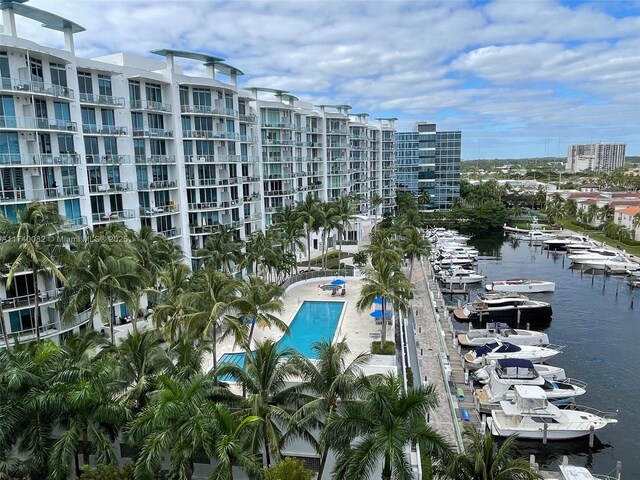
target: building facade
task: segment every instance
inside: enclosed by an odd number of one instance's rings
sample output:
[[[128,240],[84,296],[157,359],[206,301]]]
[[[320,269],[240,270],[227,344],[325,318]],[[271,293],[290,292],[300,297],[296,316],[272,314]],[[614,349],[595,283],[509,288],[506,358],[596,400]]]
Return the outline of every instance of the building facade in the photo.
[[[395,119],[370,120],[366,114],[351,115],[349,105],[311,105],[284,91],[266,88],[243,89],[238,86],[239,69],[212,55],[167,49],[153,51],[157,59],[120,53],[89,60],[75,56],[74,34],[84,30],[81,26],[57,16],[11,0],[2,3],[4,29],[0,35],[0,173],[0,215],[15,220],[18,210],[34,200],[53,203],[67,220],[66,228],[80,232],[119,222],[137,231],[144,225],[177,243],[194,266],[206,238],[221,228],[231,229],[239,241],[271,225],[277,207],[294,204],[310,194],[324,202],[352,195],[360,215],[370,216],[393,210],[395,203]],[[33,336],[34,287],[28,272],[21,272],[9,290],[0,284],[4,325],[11,338]],[[63,327],[55,308],[60,286],[53,278],[38,278],[42,309],[42,336],[54,337],[92,322],[88,314]],[[18,35],[14,16],[24,16],[64,34],[65,49],[42,46]],[[207,73],[203,76],[186,75],[176,60],[204,65]],[[374,206],[371,200],[378,195],[383,204]]]
[[[595,172],[610,172],[624,167],[626,144],[617,144],[598,143],[594,144],[569,145],[566,165],[566,171],[573,173],[588,170]]]
[[[461,131],[437,132],[435,123],[427,122],[418,122],[411,132],[396,132],[396,190],[412,193],[416,198],[421,210],[446,210],[451,208],[460,191]]]

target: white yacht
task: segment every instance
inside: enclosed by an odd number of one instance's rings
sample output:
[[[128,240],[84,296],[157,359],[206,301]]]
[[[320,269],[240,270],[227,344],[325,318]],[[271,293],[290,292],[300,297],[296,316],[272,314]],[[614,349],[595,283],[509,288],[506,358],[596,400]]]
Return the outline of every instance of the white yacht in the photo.
[[[560,440],[576,438],[589,435],[591,427],[597,431],[610,424],[618,423],[613,414],[603,413],[591,408],[576,406],[571,409],[562,409],[550,403],[543,389],[537,386],[518,385],[514,387],[515,399],[511,401],[500,401],[500,408],[491,412],[491,417],[487,419],[487,425],[493,435],[504,437],[514,434],[520,438],[533,439],[543,439],[545,435],[548,440]]]
[[[550,250],[567,250],[568,245],[579,244],[587,244],[591,246],[593,245],[589,237],[584,235],[573,234],[565,237],[558,237],[554,239],[547,240],[543,242],[544,247]]]
[[[532,230],[528,232],[515,235],[515,239],[516,238],[534,243],[540,243],[544,241],[551,240],[557,238],[557,234],[551,232],[540,230]]]
[[[465,354],[463,358],[470,368],[480,368],[492,360],[509,358],[529,360],[534,363],[542,363],[562,352],[562,347],[554,346],[550,345],[545,347],[537,346],[520,346],[505,342],[495,341],[493,342],[476,348]]]
[[[596,259],[611,259],[616,257],[620,255],[620,253],[612,249],[608,248],[597,247],[595,248],[590,248],[586,250],[571,254],[567,255],[567,259],[571,260],[574,263],[583,263],[584,261]]]
[[[567,380],[566,372],[563,368],[544,364],[533,364],[535,370],[540,376],[549,381],[553,381],[554,382]],[[492,366],[491,364],[473,372],[472,377],[473,381],[483,384],[486,384],[489,380]]]
[[[454,268],[452,269],[443,269],[436,275],[439,280],[445,284],[456,284],[454,285],[481,283],[485,278],[485,276],[479,274],[474,270],[462,268]]]
[[[489,377],[486,384],[481,388],[475,390],[474,397],[477,408],[484,413],[500,407],[499,401],[515,399],[514,389],[516,385],[531,385],[538,386],[543,389],[549,401],[557,405],[573,403],[577,397],[586,393],[586,383],[575,379],[567,379],[563,381],[550,381],[541,376],[535,369],[534,364],[528,360],[516,359],[503,359],[496,361],[492,361],[489,367]]]
[[[525,293],[534,293],[551,292],[555,291],[555,282],[541,280],[519,279],[509,279],[509,280],[489,282],[485,286],[485,290],[490,291],[514,292]]]
[[[487,323],[485,328],[481,328],[477,329],[471,328],[466,332],[459,333],[457,337],[459,344],[466,347],[472,347],[481,346],[496,340],[503,341],[517,345],[536,345],[543,346],[549,344],[549,339],[547,333],[530,330],[520,329],[515,329],[504,323]]]
[[[546,302],[531,300],[527,297],[518,293],[496,292],[478,294],[476,301],[466,303],[460,308],[454,308],[453,313],[456,320],[465,322],[470,321],[485,321],[489,322],[502,321],[517,321],[533,323],[548,320],[552,315],[552,309],[550,304]]]

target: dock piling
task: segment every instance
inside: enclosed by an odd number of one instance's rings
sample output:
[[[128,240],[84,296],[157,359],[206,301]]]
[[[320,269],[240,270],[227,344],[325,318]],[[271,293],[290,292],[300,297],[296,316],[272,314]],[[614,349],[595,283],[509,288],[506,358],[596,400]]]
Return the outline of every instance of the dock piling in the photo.
[[[548,424],[546,423],[544,423],[543,436],[543,445],[545,445],[547,444],[548,436]]]
[[[589,448],[593,448],[594,444],[595,435],[594,432],[594,428],[592,424],[589,429]],[[546,428],[546,423],[545,426]]]

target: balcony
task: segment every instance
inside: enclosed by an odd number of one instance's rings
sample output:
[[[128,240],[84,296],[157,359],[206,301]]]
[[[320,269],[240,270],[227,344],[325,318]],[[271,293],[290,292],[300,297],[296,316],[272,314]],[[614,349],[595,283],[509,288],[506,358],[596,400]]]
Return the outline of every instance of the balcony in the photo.
[[[213,130],[183,130],[183,137],[186,139],[202,139],[225,140],[235,140],[239,138],[239,135],[234,132],[223,131]]]
[[[244,218],[245,222],[252,221],[260,220],[262,218],[262,214],[260,213],[255,213],[251,215],[245,215]]]
[[[130,164],[130,155],[122,155],[117,154],[113,155],[86,155],[86,163],[89,164],[114,165]]]
[[[297,192],[297,189],[291,188],[287,189],[277,190],[265,190],[264,194],[266,195],[264,196],[280,196],[291,195]]]
[[[108,95],[104,95],[89,93],[80,93],[80,104],[87,104],[117,108],[123,108],[125,105],[125,100],[123,97],[119,97]]]
[[[185,162],[190,163],[238,163],[242,158],[238,155],[189,155],[185,157]]]
[[[179,211],[179,205],[175,202],[171,201],[169,204],[152,207],[140,207],[140,216],[144,218],[149,218],[164,215],[178,213]]]
[[[260,177],[258,176],[246,176],[242,177],[242,182],[244,183],[255,182],[260,181]]]
[[[74,153],[68,154],[8,154],[0,154],[0,165],[72,165],[80,164],[80,156]]]
[[[88,227],[87,218],[86,216],[81,216],[76,218],[65,218],[65,221],[61,228],[65,230],[76,230]]]
[[[83,124],[82,127],[83,133],[88,134],[100,135],[119,136],[127,135],[127,127],[122,127],[111,125],[103,125],[87,124]]]
[[[263,158],[263,163],[293,163],[295,158],[291,157],[273,156],[269,156],[265,158]]]
[[[234,207],[240,204],[239,200],[235,200],[231,201],[215,201],[209,202],[189,203],[188,206],[189,211],[208,211],[222,209],[226,209]]]
[[[169,113],[173,110],[171,104],[159,102],[144,100],[136,100],[131,102],[130,110],[141,110],[154,112]]]
[[[222,225],[231,229],[236,229],[241,228],[244,222],[239,221],[241,220],[237,220],[235,221],[222,221],[220,222],[216,221],[211,225],[193,226],[193,225],[189,227],[191,234],[210,234],[218,231]]]
[[[263,145],[274,146],[292,146],[296,143],[294,141],[290,139],[270,138],[264,138],[262,139],[262,143]]]
[[[154,128],[148,128],[150,129],[134,130],[133,133],[133,137],[156,138],[173,138],[173,131],[169,130]]]
[[[65,120],[45,118],[6,116],[0,116],[0,129],[17,130],[48,130],[68,132],[77,132],[77,123]]]
[[[267,173],[265,173],[264,178],[264,180],[281,179],[291,179],[296,177],[295,173],[289,171],[289,172]]]
[[[244,114],[240,113],[238,116],[239,120],[242,122],[252,123],[256,123],[257,121],[257,116],[253,114]]]
[[[238,136],[240,142],[249,143],[257,143],[259,137],[247,135],[242,135],[242,134]]]
[[[191,179],[187,180],[187,187],[201,187],[222,186],[226,186],[231,185],[237,183],[231,179],[208,178],[203,179]]]
[[[30,94],[50,96],[60,98],[74,100],[74,91],[68,87],[36,81],[13,79],[3,77],[0,82],[2,91],[10,91]]]
[[[50,312],[49,323],[40,326],[40,339],[52,338],[81,325],[88,323],[92,320],[91,308],[79,314],[75,314],[70,321],[62,323],[56,316],[52,321]],[[35,328],[24,328],[26,329],[12,330],[8,333],[10,345],[18,341],[22,343],[31,341],[36,338],[36,333]]]
[[[284,129],[293,130],[295,126],[294,125],[294,124],[287,122],[283,122],[285,123],[265,123],[261,125],[262,128],[269,129]]]
[[[92,218],[93,223],[105,223],[123,221],[128,219],[135,218],[135,211],[132,209],[125,209],[120,211],[112,211],[108,213],[107,212],[93,213]]]
[[[176,164],[176,160],[175,155],[135,155],[135,164]]]
[[[252,202],[259,201],[260,199],[260,194],[258,193],[253,193],[252,195],[243,197],[244,202]]]
[[[202,115],[210,115],[225,116],[237,118],[239,117],[238,111],[231,108],[221,107],[216,106],[198,105],[181,105],[181,113],[190,113]]]
[[[260,161],[260,157],[256,156],[241,156],[240,161],[243,163],[256,163]]]
[[[174,189],[178,187],[176,181],[164,180],[160,180],[158,181],[146,182],[142,182],[138,181],[137,188],[138,186],[138,190],[157,190]]]
[[[11,310],[29,307],[35,305],[36,295],[32,294],[22,296],[3,299],[1,302],[3,310]],[[62,289],[52,289],[54,290],[40,291],[38,295],[40,305],[48,304],[56,301],[62,292]]]
[[[98,193],[119,193],[132,191],[133,187],[132,183],[126,182],[121,183],[97,184],[89,184],[89,191],[91,194]]]
[[[347,128],[339,128],[337,129],[329,129],[327,130],[327,134],[336,135],[348,135],[350,134],[350,130]]]
[[[84,195],[84,190],[83,186],[70,186],[68,187],[62,187],[42,189],[26,189],[8,190],[0,191],[0,203],[12,203],[37,201],[54,200],[62,198],[76,197]]]
[[[181,229],[179,228],[173,228],[166,230],[162,231],[158,231],[157,233],[166,237],[167,238],[171,239],[176,238],[181,236]]]

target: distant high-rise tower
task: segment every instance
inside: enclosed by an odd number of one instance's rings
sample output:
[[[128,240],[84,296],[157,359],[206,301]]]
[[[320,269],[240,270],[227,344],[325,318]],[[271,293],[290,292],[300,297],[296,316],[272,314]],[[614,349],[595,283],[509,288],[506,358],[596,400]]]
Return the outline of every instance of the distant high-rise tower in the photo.
[[[460,193],[461,131],[437,132],[435,123],[429,122],[417,122],[412,132],[397,132],[396,137],[396,187],[397,191],[411,192],[416,198],[422,210],[449,210]]]
[[[590,170],[596,172],[610,172],[624,167],[626,144],[617,144],[597,143],[595,144],[589,144],[569,145],[568,150],[566,169],[569,172],[578,172],[586,170]]]

